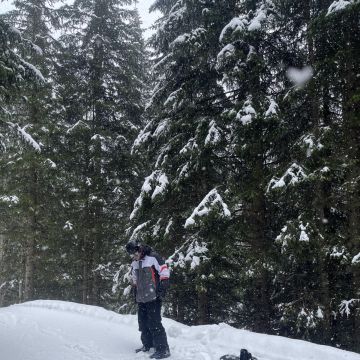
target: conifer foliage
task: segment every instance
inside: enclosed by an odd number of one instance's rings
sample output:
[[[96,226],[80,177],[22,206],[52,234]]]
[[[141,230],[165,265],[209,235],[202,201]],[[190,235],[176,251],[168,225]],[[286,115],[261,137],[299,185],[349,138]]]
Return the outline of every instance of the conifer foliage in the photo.
[[[2,157],[2,166],[7,169],[9,177],[4,180],[4,192],[8,199],[17,199],[16,204],[3,201],[8,217],[4,218],[4,251],[8,256],[2,280],[3,304],[35,298],[54,297],[87,303],[111,305],[112,278],[119,261],[118,250],[121,244],[125,215],[133,199],[132,188],[136,183],[136,160],[130,156],[130,148],[141,122],[146,79],[145,53],[138,14],[129,1],[75,1],[72,5],[54,9],[54,1],[15,1],[16,9],[7,16],[7,21],[17,25],[29,43],[34,44],[32,50],[22,54],[28,61],[37,65],[38,76],[43,75],[43,82],[23,86],[24,97],[11,104],[17,130],[23,134],[27,145],[8,137],[9,145]]]
[[[0,119],[1,123],[0,184],[0,305],[38,298],[55,298],[105,306],[123,312],[133,312],[135,308],[129,289],[129,259],[123,248],[127,241],[136,240],[154,247],[170,265],[172,285],[166,300],[166,315],[188,324],[226,323],[251,330],[304,339],[360,352],[360,62],[360,4],[358,0],[289,1],[277,0],[154,0],[152,9],[160,14],[146,49],[134,0],[76,0],[62,7],[50,0],[16,0],[16,9],[0,18]]]
[[[226,321],[256,330],[297,337],[358,350],[357,324],[359,317],[358,253],[357,236],[358,193],[355,166],[358,160],[357,145],[353,141],[357,135],[358,62],[354,61],[359,50],[358,27],[359,5],[355,2],[341,2],[225,1],[158,1],[154,2],[153,8],[162,12],[152,44],[155,49],[155,85],[147,109],[147,122],[134,144],[134,151],[147,158],[148,172],[132,212],[130,238],[139,238],[154,245],[166,254],[173,269],[173,295],[168,304],[168,313],[179,320],[194,323]]]
[[[66,110],[63,114],[66,130],[64,142],[65,151],[69,160],[64,169],[66,182],[73,185],[68,188],[69,198],[66,213],[70,224],[69,235],[78,246],[79,264],[73,269],[75,277],[80,270],[83,275],[82,282],[82,302],[98,304],[109,295],[113,273],[118,260],[119,235],[125,226],[125,215],[132,200],[132,187],[136,183],[136,163],[130,156],[130,148],[135,135],[142,123],[143,93],[146,80],[145,73],[144,45],[141,34],[138,15],[135,10],[124,8],[130,1],[95,1],[75,1],[72,6],[63,8],[64,21],[68,30],[62,37],[63,51],[60,55],[59,74],[58,72],[60,100]],[[66,73],[70,67],[71,74]]]
[[[130,238],[142,238],[169,256],[174,267],[188,270],[175,272],[175,283],[179,284],[174,291],[173,315],[179,320],[196,321],[200,323],[207,323],[212,319],[208,310],[210,301],[216,308],[218,301],[217,294],[210,295],[213,272],[219,272],[227,261],[221,261],[218,266],[213,259],[219,256],[223,235],[221,230],[231,215],[223,196],[226,186],[222,183],[226,169],[221,158],[224,146],[225,134],[219,116],[222,111],[222,103],[227,101],[223,87],[218,82],[218,75],[215,67],[217,54],[220,46],[217,41],[223,17],[226,17],[232,2],[223,3],[184,1],[163,2],[158,0],[154,5],[154,9],[164,11],[164,16],[158,21],[158,31],[152,40],[155,51],[156,63],[154,67],[155,87],[147,107],[148,122],[134,143],[134,152],[147,153],[151,167],[143,185],[131,216],[133,226]],[[197,305],[197,310],[183,302],[175,303],[184,297],[183,290],[186,285],[191,291],[187,293]]]

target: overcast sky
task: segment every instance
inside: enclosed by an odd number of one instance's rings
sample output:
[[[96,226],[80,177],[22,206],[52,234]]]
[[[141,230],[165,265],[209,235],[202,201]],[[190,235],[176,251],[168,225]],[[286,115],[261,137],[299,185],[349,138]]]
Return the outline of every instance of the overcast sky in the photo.
[[[143,26],[144,28],[148,28],[153,24],[156,19],[158,15],[158,13],[149,13],[148,10],[151,5],[154,1],[152,0],[140,0],[137,6],[139,10],[140,15],[142,18]]]
[[[151,5],[154,1],[155,0],[139,0],[137,6],[139,10],[140,15],[142,19],[143,27],[144,29],[148,29],[153,23],[156,19],[158,14],[154,13],[149,14],[148,10]],[[0,1],[0,13],[3,13],[11,9],[12,0],[4,0],[2,3],[1,0]],[[145,34],[146,38],[148,35],[149,37],[150,31],[146,31]]]

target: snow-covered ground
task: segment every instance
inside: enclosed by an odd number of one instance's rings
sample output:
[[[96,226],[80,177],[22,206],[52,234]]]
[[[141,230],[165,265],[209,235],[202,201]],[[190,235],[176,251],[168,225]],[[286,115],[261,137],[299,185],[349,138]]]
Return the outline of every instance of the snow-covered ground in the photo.
[[[135,354],[134,350],[140,343],[136,317],[129,315],[119,315],[101,308],[59,301],[35,301],[0,309],[0,360],[138,360],[147,359],[150,354]],[[334,348],[312,344],[307,342],[260,334],[235,329],[225,324],[205,326],[197,326],[189,327],[168,319],[164,319],[173,360],[214,360],[227,353],[234,354],[239,354],[240,348],[247,348],[260,360],[360,360],[360,354],[343,351]]]

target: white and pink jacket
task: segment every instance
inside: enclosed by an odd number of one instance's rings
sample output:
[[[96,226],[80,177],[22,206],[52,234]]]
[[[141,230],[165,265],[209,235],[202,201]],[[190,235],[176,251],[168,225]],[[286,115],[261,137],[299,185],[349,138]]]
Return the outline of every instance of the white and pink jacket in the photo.
[[[169,279],[170,275],[169,267],[165,263],[165,261],[157,254],[152,251],[149,255],[145,255],[142,259],[137,261],[133,261],[131,265],[132,269],[132,277],[133,283],[136,287],[136,301],[139,303],[144,303],[148,302],[153,301],[157,298],[157,291],[159,283],[162,280]]]

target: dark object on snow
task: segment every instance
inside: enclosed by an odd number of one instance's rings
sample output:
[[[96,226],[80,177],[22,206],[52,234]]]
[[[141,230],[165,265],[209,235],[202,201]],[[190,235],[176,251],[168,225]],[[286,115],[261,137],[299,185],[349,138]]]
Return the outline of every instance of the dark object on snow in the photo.
[[[151,349],[149,348],[151,347],[143,346],[142,347],[135,350],[136,353],[143,352],[147,352]]]
[[[258,360],[254,357],[253,357],[251,353],[250,353],[245,349],[241,349],[240,353],[240,357],[233,355],[225,355],[220,358],[220,360]]]
[[[249,353],[246,349],[241,349],[240,354],[240,360],[256,360],[256,358],[251,355],[253,354]]]
[[[166,349],[162,351],[157,351],[149,357],[152,359],[162,359],[170,357],[170,353],[169,349]]]

